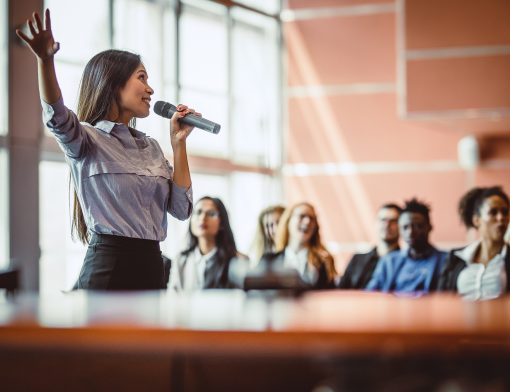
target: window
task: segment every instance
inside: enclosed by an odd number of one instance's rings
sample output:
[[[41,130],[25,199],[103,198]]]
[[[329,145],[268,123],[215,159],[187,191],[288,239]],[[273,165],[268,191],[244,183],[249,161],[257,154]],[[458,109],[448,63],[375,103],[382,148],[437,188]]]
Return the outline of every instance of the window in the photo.
[[[60,43],[60,49],[55,58],[55,66],[63,97],[67,107],[76,112],[79,84],[85,64],[92,56],[101,51],[108,49],[110,45],[109,34],[109,14],[108,1],[100,0],[90,0],[86,2],[74,2],[63,0],[45,0],[45,7],[50,9],[52,14],[52,28],[55,39]],[[77,28],[77,20],[81,25]]]
[[[281,147],[279,135],[279,95],[278,91],[279,59],[278,33],[276,21],[235,7],[232,11],[233,22],[232,33],[232,108],[232,112],[233,158],[237,162],[273,167],[280,164],[279,160]]]
[[[155,92],[152,98],[152,107],[157,100],[175,102],[175,86],[175,13],[173,2],[151,2],[144,0],[116,0],[114,4],[114,47],[123,50],[127,50],[140,55],[148,73],[148,81]],[[148,118],[137,120],[137,128],[152,137],[156,138],[165,152],[171,151],[168,121],[152,114]]]
[[[40,289],[41,293],[59,290],[67,290],[71,288],[77,279],[84,257],[86,249],[81,243],[71,239],[71,219],[70,210],[72,206],[69,196],[69,169],[66,163],[60,162],[42,161],[39,166],[40,240],[41,253],[40,266]]]
[[[199,130],[190,136],[189,143],[189,151],[194,154],[221,157],[228,157],[229,153],[228,92],[228,47],[227,8],[213,3],[196,2],[192,4],[201,4],[203,8],[189,5],[183,7],[180,22],[179,62],[180,78],[180,102],[191,105],[204,114],[205,117],[222,125],[219,135],[208,134]]]

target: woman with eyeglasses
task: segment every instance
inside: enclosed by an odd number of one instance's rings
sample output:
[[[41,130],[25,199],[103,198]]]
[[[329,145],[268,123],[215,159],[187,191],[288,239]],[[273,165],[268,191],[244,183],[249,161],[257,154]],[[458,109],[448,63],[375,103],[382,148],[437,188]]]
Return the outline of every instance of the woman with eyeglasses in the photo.
[[[231,261],[237,257],[245,258],[237,250],[227,211],[222,201],[217,198],[206,196],[199,199],[193,210],[188,231],[188,247],[178,255],[172,264],[168,288],[179,291],[188,291],[217,288],[232,288],[233,284],[229,280],[229,269]]]

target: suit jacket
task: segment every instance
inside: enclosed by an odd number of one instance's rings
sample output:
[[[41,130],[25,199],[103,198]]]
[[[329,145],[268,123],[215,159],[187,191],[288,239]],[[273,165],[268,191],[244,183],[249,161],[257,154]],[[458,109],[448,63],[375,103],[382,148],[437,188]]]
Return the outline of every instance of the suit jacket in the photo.
[[[364,289],[370,280],[380,258],[377,252],[377,248],[375,246],[370,252],[361,254],[354,254],[348,264],[344,274],[341,279],[338,287],[344,289]]]
[[[457,292],[457,280],[460,273],[463,269],[467,267],[467,263],[455,254],[456,251],[464,249],[465,248],[457,248],[450,251],[447,258],[445,266],[442,272],[440,277],[438,286],[440,291],[450,291]],[[507,249],[505,261],[505,268],[507,276],[507,282],[506,293],[510,292],[510,250],[509,245],[505,245]]]

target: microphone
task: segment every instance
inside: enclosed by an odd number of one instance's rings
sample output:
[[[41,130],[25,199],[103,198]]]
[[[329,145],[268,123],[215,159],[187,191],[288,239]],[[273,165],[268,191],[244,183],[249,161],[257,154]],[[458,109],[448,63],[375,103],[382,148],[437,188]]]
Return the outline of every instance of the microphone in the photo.
[[[183,118],[179,120],[186,124],[191,125],[209,132],[215,134],[219,133],[220,129],[220,125],[211,121],[190,113]],[[170,119],[177,110],[176,106],[175,106],[170,103],[162,101],[157,101],[154,106],[154,112],[162,117]]]

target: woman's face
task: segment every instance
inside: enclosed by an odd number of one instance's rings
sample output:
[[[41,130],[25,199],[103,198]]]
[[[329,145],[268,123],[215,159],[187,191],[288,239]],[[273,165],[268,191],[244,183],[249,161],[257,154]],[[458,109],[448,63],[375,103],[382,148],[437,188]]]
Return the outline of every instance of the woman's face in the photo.
[[[479,231],[481,238],[485,239],[489,239],[496,242],[502,242],[509,223],[509,207],[505,200],[498,196],[494,195],[485,199],[479,211],[479,215],[475,215],[473,222]]]
[[[150,104],[151,96],[154,92],[148,83],[148,75],[143,64],[140,64],[128,80],[123,88],[119,90],[120,99],[119,116],[121,120],[135,118],[143,118],[148,116],[150,112]]]
[[[272,212],[264,215],[262,220],[264,231],[264,236],[269,239],[273,244],[274,242],[277,226],[279,222],[281,216],[281,212]]]
[[[220,221],[219,212],[212,200],[205,199],[200,201],[195,206],[191,218],[191,231],[194,236],[201,238],[214,239],[216,236],[220,228]]]
[[[307,244],[317,230],[317,226],[316,217],[313,209],[307,205],[299,205],[294,210],[288,222],[289,240],[293,242],[296,241],[302,244]]]

